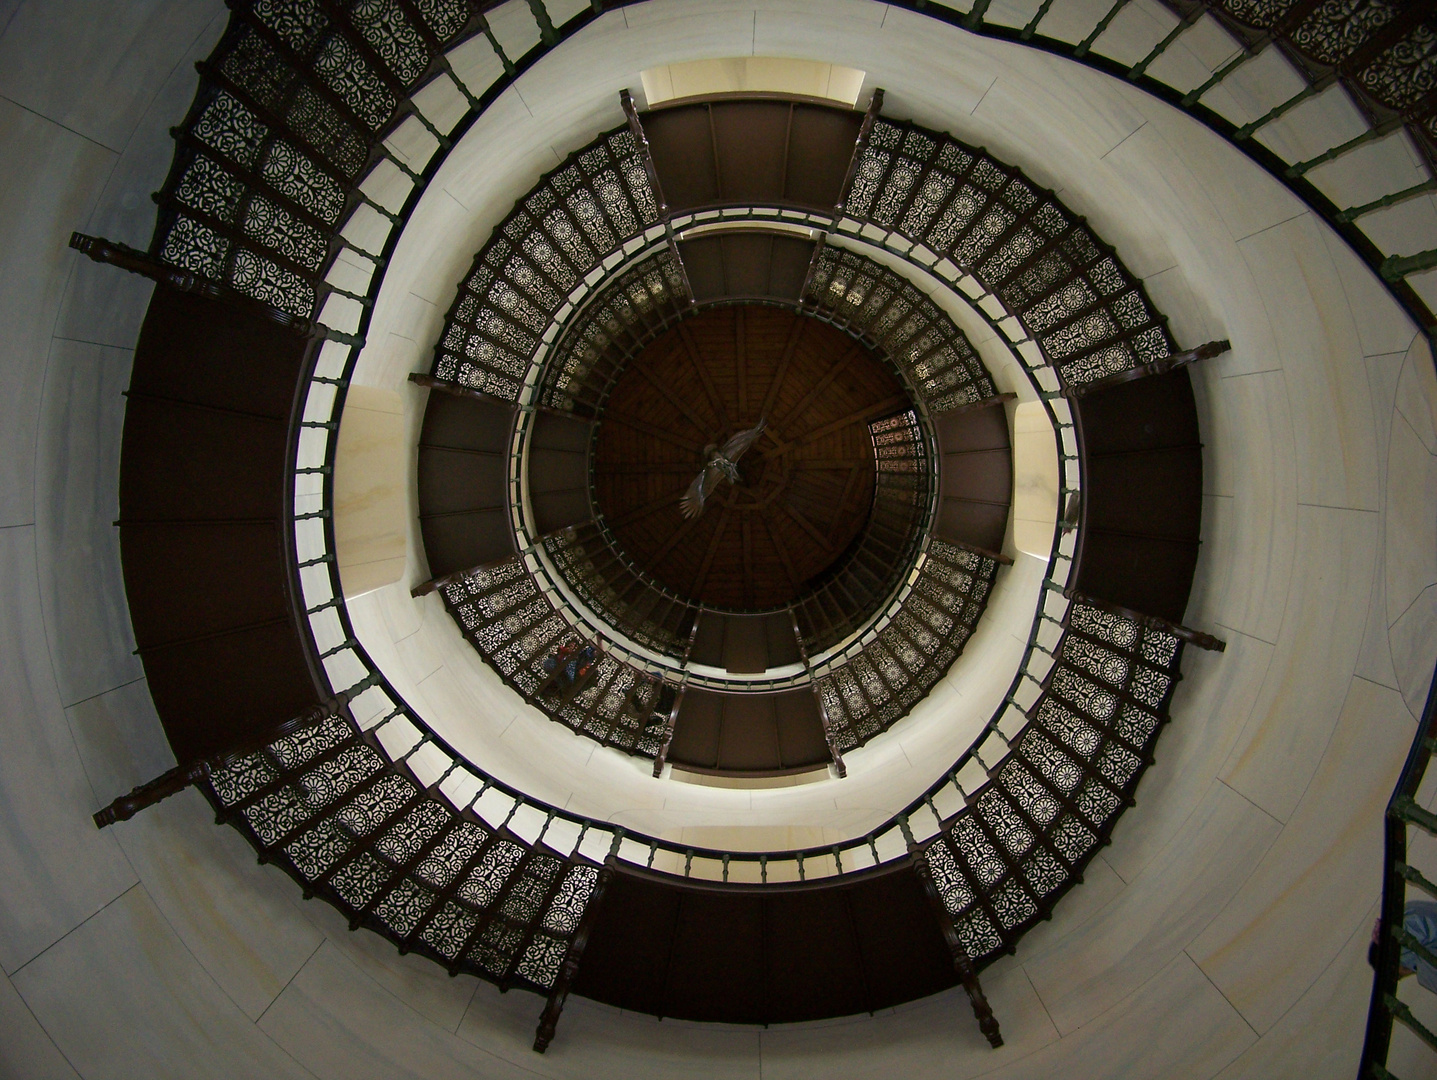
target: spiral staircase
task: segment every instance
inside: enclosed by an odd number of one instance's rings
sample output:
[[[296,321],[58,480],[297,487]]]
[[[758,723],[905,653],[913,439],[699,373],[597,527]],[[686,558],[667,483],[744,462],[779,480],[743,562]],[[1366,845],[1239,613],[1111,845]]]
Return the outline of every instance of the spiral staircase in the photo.
[[[961,986],[987,1045],[1001,1048],[1014,1031],[983,983],[1078,898],[1059,904],[1100,857],[1183,713],[1174,694],[1195,646],[1206,678],[1221,680],[1225,643],[1190,620],[1203,566],[1205,401],[1192,381],[1229,352],[1227,334],[1182,339],[1100,228],[1012,161],[968,143],[874,87],[863,109],[773,90],[704,95],[639,109],[627,89],[568,132],[558,168],[510,170],[526,184],[476,217],[470,251],[432,258],[436,198],[463,186],[496,144],[485,118],[597,30],[648,6],[395,3],[236,4],[181,126],[148,251],[77,232],[73,248],[157,282],[134,350],[119,471],[119,550],[137,654],[177,766],[94,815],[103,827],[192,785],[296,893],[449,972],[534,992],[535,1051],[566,1046],[563,1012],[579,1000],[702,1024],[786,1024],[878,1013]],[[1341,211],[1302,177],[1396,130],[1428,154],[1433,120],[1422,84],[1433,34],[1426,14],[1361,4],[1323,30],[1331,4],[1264,11],[1175,3],[1172,29],[1126,66],[1094,47],[1127,5],[1116,3],[1076,43],[1042,33],[1064,5],[1049,0],[1012,28],[981,2],[966,14],[924,4],[911,18],[1075,58],[1183,108],[1273,172],[1338,231],[1422,328],[1432,323],[1419,288],[1424,255],[1386,256],[1358,226],[1364,215],[1422,197],[1426,183]],[[378,591],[353,588],[342,539],[345,422],[355,387],[403,390],[414,466],[405,581]],[[707,789],[772,801],[850,787],[890,800],[806,846],[692,843],[679,828],[613,800],[625,784],[700,807]],[[1252,134],[1336,84],[1369,114],[1372,133],[1289,166]],[[1056,450],[1048,550],[1038,558],[1014,544],[1015,407],[1029,404]],[[744,483],[689,525],[674,509],[701,447],[761,417],[775,421]],[[1307,85],[1243,127],[1197,104],[1273,42]],[[421,371],[395,357],[396,295],[473,251]],[[1362,1074],[1383,1076],[1394,1016],[1423,1039],[1426,1027],[1394,993],[1401,891],[1391,886]],[[425,690],[376,627],[403,605],[448,620],[440,674]],[[1147,73],[1188,30],[1216,27],[1242,47],[1201,82],[1177,88]],[[1422,817],[1425,711],[1389,825],[1389,878],[1427,886],[1400,846]],[[536,756],[521,766],[488,745],[457,687],[514,714]],[[965,700],[969,730],[927,736],[953,753],[883,771],[903,732],[934,731]],[[567,689],[550,678],[556,656],[593,644],[595,668]],[[559,799],[571,754],[593,756],[590,790]],[[499,64],[487,90],[456,64],[478,47]],[[802,465],[839,462],[849,484],[825,488]]]

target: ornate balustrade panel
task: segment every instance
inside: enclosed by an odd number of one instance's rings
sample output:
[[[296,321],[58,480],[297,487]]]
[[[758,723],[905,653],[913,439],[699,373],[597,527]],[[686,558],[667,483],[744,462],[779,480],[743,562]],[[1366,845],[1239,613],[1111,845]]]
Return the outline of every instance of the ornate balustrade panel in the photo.
[[[616,548],[611,537],[594,522],[545,538],[544,545],[559,572],[594,614],[633,640],[681,662],[687,652],[699,608],[673,595],[633,568]]]
[[[667,247],[627,268],[586,306],[557,344],[554,358],[545,364],[540,404],[589,417],[596,417],[604,399],[628,360],[656,337],[673,326],[689,311],[691,301],[682,266]]]
[[[433,374],[515,401],[548,326],[570,295],[609,254],[659,222],[657,203],[631,130],[625,126],[606,133],[539,180],[535,188],[518,203],[477,256],[447,316],[445,334],[437,348]],[[671,289],[661,275],[654,284]]]
[[[1166,0],[1169,7],[1188,19],[1208,12],[1252,54],[1273,42],[1314,88],[1339,79],[1374,127],[1388,129],[1395,123],[1404,125],[1426,158],[1427,168],[1437,176],[1437,16],[1421,4],[1394,0],[1344,0],[1334,3],[1313,3],[1295,0]]]
[[[555,662],[563,649],[580,649],[589,643],[558,611],[522,558],[516,557],[492,567],[475,570],[441,586],[439,590],[450,613],[473,646],[513,689],[547,716],[603,744],[652,759],[662,745],[667,712],[657,712],[663,683],[630,664],[600,650],[594,658],[594,671],[587,680],[568,686],[553,683],[554,668],[545,669],[545,661]]]
[[[175,132],[178,143],[170,174],[157,199],[160,206],[151,254],[302,320],[313,318],[334,287],[324,280],[335,257],[348,244],[338,232],[355,208],[369,201],[358,185],[377,161],[392,158],[381,141],[410,115],[429,126],[410,101],[411,93],[435,75],[443,52],[473,33],[478,5],[462,0],[368,0],[342,8],[325,0],[252,0],[234,3],[235,13],[218,47],[201,66],[201,86],[187,119]]]
[[[548,993],[598,880],[598,866],[579,855],[566,855],[486,822],[471,807],[455,808],[438,783],[425,788],[406,766],[389,761],[373,731],[362,732],[348,715],[336,714],[212,772],[203,790],[219,813],[245,835],[265,859],[279,864],[311,894],[322,896],[351,919],[388,937],[404,950],[424,953],[454,971],[464,971],[503,985],[515,984]]]
[[[805,653],[814,659],[864,627],[873,612],[880,611],[908,575],[924,541],[933,485],[932,464],[925,433],[915,410],[910,409],[868,424],[874,451],[875,489],[868,524],[849,558],[792,605],[797,629]]]
[[[842,752],[856,748],[883,731],[921,700],[957,659],[985,609],[998,570],[997,560],[933,539],[911,591],[892,620],[865,649],[851,657],[845,665],[821,676],[816,683],[833,738]]]
[[[878,119],[858,160],[844,215],[897,234],[944,257],[996,295],[1034,337],[1066,386],[1082,384],[1161,359],[1177,351],[1162,317],[1151,307],[1141,283],[1124,268],[1114,253],[1052,194],[981,150],[914,124]]]
[[[889,268],[852,250],[826,246],[817,252],[803,300],[805,309],[858,337],[871,341],[904,372],[931,412],[937,413],[990,398],[997,394],[989,372],[963,332],[954,325],[950,317],[906,279]]]
[[[1013,739],[1005,759],[988,767],[993,781],[968,797],[968,803],[922,850],[964,948],[975,961],[990,960],[1045,915],[1106,840],[1123,807],[1130,804],[1163,722],[1176,681],[1183,642],[1166,630],[1154,629],[1081,599],[1071,605],[1054,665],[1036,702],[1026,711],[1031,721]]]

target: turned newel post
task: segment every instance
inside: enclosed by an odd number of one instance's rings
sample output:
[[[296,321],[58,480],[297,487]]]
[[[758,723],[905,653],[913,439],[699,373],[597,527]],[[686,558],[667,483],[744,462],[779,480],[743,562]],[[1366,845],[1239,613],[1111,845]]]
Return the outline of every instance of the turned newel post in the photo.
[[[178,765],[152,780],[138,786],[92,815],[97,828],[101,829],[121,821],[129,820],[139,812],[208,778],[213,770],[221,768],[234,759],[256,751],[300,729],[314,725],[335,714],[351,700],[378,683],[378,676],[372,674],[348,689],[329,698],[297,716],[289,718],[258,738],[214,755]]]
[[[999,1024],[982,989],[976,969],[959,939],[951,917],[940,895],[923,851],[914,838],[906,817],[899,817],[899,825],[908,844],[910,863],[940,928],[961,984],[969,998],[981,1031],[995,1050],[1003,1045]]]
[[[994,1049],[1003,1045],[999,1024],[982,989],[976,969],[959,941],[956,931],[938,893],[926,860],[920,853],[914,853],[913,868],[932,907],[939,917],[939,925],[949,949],[955,969],[970,1001],[981,1031]]]
[[[133,789],[126,795],[118,798],[92,815],[97,828],[102,829],[117,822],[129,820],[142,810],[163,800],[208,777],[211,769],[211,761],[204,760],[188,765],[177,766],[158,777]]]
[[[262,315],[274,322],[298,334],[360,346],[364,344],[362,338],[331,329],[309,319],[300,318],[189,271],[166,263],[147,253],[117,242],[74,231],[68,245],[97,263],[110,265],[147,278],[176,291],[235,305]]]
[[[614,874],[612,864],[623,835],[620,831],[615,837],[610,854],[599,871],[594,889],[565,955],[538,1024],[533,1049],[540,1054],[544,1053],[554,1038],[558,1022],[576,974],[606,890]]]

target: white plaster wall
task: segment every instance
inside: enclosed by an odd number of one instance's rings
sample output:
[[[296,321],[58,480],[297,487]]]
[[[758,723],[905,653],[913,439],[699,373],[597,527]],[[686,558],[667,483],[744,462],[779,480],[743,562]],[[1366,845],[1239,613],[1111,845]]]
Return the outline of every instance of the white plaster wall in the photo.
[[[1195,370],[1206,449],[1205,546],[1188,622],[1227,637],[1226,654],[1193,654],[1156,762],[1113,841],[1054,917],[984,977],[1009,1045],[994,1053],[979,1038],[960,995],[946,994],[878,1017],[758,1031],[651,1021],[572,998],[548,1056],[528,1051],[539,1001],[457,979],[344,924],[254,857],[192,791],[102,834],[92,830],[89,811],[171,763],[130,640],[112,521],[123,386],[148,287],[63,249],[74,227],[143,246],[171,151],[165,130],[180,119],[194,89],[189,62],[207,53],[224,22],[220,4],[121,0],[12,0],[0,4],[0,315],[0,799],[0,1074],[18,1076],[790,1076],[923,1076],[1342,1077],[1353,1075],[1370,981],[1362,956],[1377,896],[1380,811],[1414,728],[1437,643],[1437,383],[1425,347],[1366,270],[1298,204],[1218,140],[1141,95],[1050,58],[1013,54],[874,3],[665,4],[609,15],[592,30],[615,65],[652,65],[632,43],[645,34],[667,61],[744,53],[795,55],[861,67],[886,80],[891,112],[948,127],[1056,185],[1146,280],[1184,343],[1230,336],[1235,351]],[[518,128],[544,116],[542,85],[595,77],[579,40],[528,76]],[[1056,0],[1052,23],[1082,38],[1107,0]],[[1134,0],[1134,50],[1167,32],[1157,4]],[[514,3],[494,25],[506,42],[538,37]],[[1413,1077],[1432,1064],[1399,1034],[1392,1068]],[[559,148],[610,119],[575,110]],[[1402,993],[1431,1018],[1430,997],[1407,982]],[[1220,40],[1183,63],[1221,63]],[[471,49],[467,71],[490,63]]]

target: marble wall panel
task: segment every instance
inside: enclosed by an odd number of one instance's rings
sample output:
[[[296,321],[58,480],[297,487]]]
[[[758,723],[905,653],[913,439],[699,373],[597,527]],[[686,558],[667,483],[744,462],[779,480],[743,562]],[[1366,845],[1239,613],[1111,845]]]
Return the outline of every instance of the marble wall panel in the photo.
[[[1206,606],[1212,618],[1223,625],[1272,643],[1281,630],[1292,574],[1298,527],[1297,472],[1292,416],[1283,373],[1269,372],[1213,380],[1206,368],[1194,385],[1205,388],[1211,424],[1204,432],[1204,487],[1209,493],[1232,496],[1229,523],[1231,544],[1206,562],[1226,585]]]
[[[1165,728],[1155,752],[1155,762],[1144,775],[1136,794],[1137,805],[1125,813],[1113,833],[1113,844],[1104,853],[1104,860],[1126,881],[1134,881],[1186,828],[1189,818],[1209,795],[1212,782],[1238,735],[1233,716],[1241,715],[1267,676],[1274,647],[1258,639],[1217,629],[1228,645],[1222,654],[1189,649],[1184,656],[1184,679],[1176,691],[1173,708],[1175,720]]]
[[[1326,229],[1309,214],[1249,237],[1238,245],[1252,270],[1274,330],[1292,412],[1298,467],[1298,498],[1301,503],[1376,510],[1377,472],[1375,436],[1362,350],[1339,277],[1331,263],[1322,234]],[[1283,271],[1296,264],[1301,274]]]
[[[1377,900],[1381,885],[1383,813],[1416,728],[1397,691],[1353,677],[1337,726],[1319,767],[1277,840],[1226,908],[1186,949],[1191,957],[1259,1034],[1265,1034],[1316,981],[1333,957],[1340,954],[1353,926]],[[1301,947],[1294,947],[1293,927],[1303,927]]]
[[[1144,126],[1145,115],[1139,101],[1113,84],[1095,85],[1087,71],[1055,58],[1044,58],[1051,69],[1042,80],[1018,78],[997,69],[998,78],[974,109],[967,133],[955,130],[954,135],[985,146],[1002,159],[1019,166],[1039,183],[1060,191],[1060,198],[1078,213],[1093,214],[1092,227],[1116,246],[1132,272],[1142,278],[1174,264],[1162,230],[1144,228],[1147,208],[1134,206],[1129,208],[1137,217],[1126,224],[1097,194],[1091,177],[1084,174]],[[1054,117],[1053,130],[1038,130],[1026,119],[1036,111]]]
[[[265,1036],[206,973],[186,949],[143,887],[136,885],[13,976],[14,985],[64,1055],[86,1080],[131,1080],[136,1076],[196,1080],[238,1077],[299,1078],[311,1075]]]
[[[228,13],[221,2],[194,3],[194,11],[210,11],[208,22],[163,79],[110,171],[96,205],[87,218],[68,222],[68,227],[148,250],[156,222],[155,206],[149,195],[163,186],[175,148],[169,129],[183,120],[198,87],[193,62],[209,55],[228,21]],[[149,280],[67,252],[72,269],[54,331],[57,336],[133,349],[153,287]]]
[[[46,356],[59,302],[76,257],[66,247],[71,231],[88,216],[115,156],[112,152],[6,100],[0,98],[0,142],[7,150],[0,158],[0,251],[4,252],[7,286],[0,293],[0,322],[7,330],[0,357],[0,526],[34,522],[34,454]]]
[[[1195,178],[1226,226],[1232,239],[1239,240],[1302,213],[1302,205],[1276,180],[1253,169],[1240,151],[1207,128],[1195,126],[1189,118],[1154,99],[1144,96],[1137,99],[1155,134],[1160,135],[1172,146],[1174,159],[1163,167],[1174,167],[1181,161],[1181,168]]]
[[[5,1034],[0,1046],[0,1074],[30,1080],[78,1080],[78,1076],[7,978],[0,975],[0,1031]],[[0,23],[5,16],[0,11]]]
[[[1217,1076],[1217,1080],[1269,1080],[1273,1077],[1345,1078],[1353,1075],[1365,1029],[1366,1014],[1373,975],[1365,960],[1371,924],[1379,908],[1374,903],[1360,918],[1341,949],[1321,975],[1276,1024]]]
[[[161,0],[31,0],[21,5],[0,39],[0,95],[94,142],[118,151],[125,146],[155,94],[156,76],[169,70],[222,8],[220,3]]]
[[[198,964],[251,1020],[257,1020],[322,941],[322,936],[294,906],[298,888],[288,877],[256,862],[253,850],[233,828],[217,826],[208,802],[193,788],[150,809],[130,821],[112,827],[131,865],[143,880],[145,891]]]
[[[1426,340],[1419,335],[1408,351],[1398,377],[1387,462],[1388,483],[1391,490],[1386,513],[1386,566],[1384,586],[1389,643],[1396,680],[1413,715],[1420,717],[1432,676],[1432,657],[1437,651],[1437,541],[1437,527],[1422,500],[1431,497],[1433,467],[1437,460],[1431,455],[1437,444],[1437,380]]]
[[[1224,784],[1213,782],[1204,798],[1171,842],[1114,900],[1043,955],[1023,964],[1054,1023],[1065,1037],[1088,1024],[1158,975],[1227,904],[1272,844],[1280,829],[1279,823]]]
[[[1401,352],[1382,356],[1368,356],[1365,360],[1372,404],[1377,445],[1378,479],[1378,497],[1382,505],[1384,542],[1386,529],[1386,508],[1390,500],[1387,481],[1393,421],[1401,422],[1395,410],[1396,391],[1405,358]],[[1359,676],[1392,688],[1398,687],[1387,631],[1388,615],[1386,595],[1386,542],[1378,553],[1361,650],[1355,672]]]
[[[1405,352],[1419,336],[1417,326],[1392,297],[1385,286],[1343,239],[1333,232],[1323,230],[1325,242],[1346,294],[1349,311],[1355,323],[1364,357]]]
[[[1252,1031],[1185,954],[1180,953],[1130,996],[1085,1026],[1037,1052],[985,1074],[995,1080],[1048,1080],[1055,1075],[1073,1075],[1095,1080],[1141,1078],[1172,1080],[1208,1078],[1228,1064],[1257,1039]]]
[[[1169,328],[1181,348],[1194,347],[1205,342],[1223,339],[1229,332],[1227,314],[1215,306],[1211,298],[1193,286],[1179,265],[1173,265],[1144,279],[1143,284],[1154,306],[1169,318]]]
[[[1241,734],[1220,775],[1222,779],[1280,821],[1287,821],[1316,769],[1337,720],[1362,641],[1362,622],[1345,615],[1366,610],[1379,536],[1380,519],[1375,513],[1300,505],[1293,575],[1282,627],[1269,671]]]
[[[296,887],[286,880],[284,884],[290,903],[309,924],[324,937],[326,948],[336,950],[347,962],[393,997],[434,1025],[451,1032],[457,1029],[474,995],[478,981],[470,976],[450,978],[445,968],[426,958],[411,954],[401,956],[393,943],[367,930],[351,932],[346,919],[336,910],[321,902],[302,900]],[[514,995],[522,1000],[529,995]]]
[[[58,338],[52,344],[42,400],[36,463],[36,531],[41,594],[50,651],[62,700],[68,705],[144,676],[142,663],[136,655],[120,567],[118,519],[119,450],[125,409],[123,391],[129,382],[132,352]]]
[[[66,709],[66,718],[93,795],[90,805],[97,808],[173,767],[176,762],[158,717],[146,683],[140,679],[76,703]]]
[[[1248,374],[1278,368],[1278,349],[1273,327],[1264,310],[1251,302],[1257,294],[1257,281],[1231,239],[1232,189],[1210,181],[1216,147],[1204,148],[1198,138],[1170,138],[1165,127],[1147,122],[1103,157],[1098,168],[1086,170],[1093,223],[1109,241],[1115,243],[1132,271],[1161,281],[1161,273],[1177,265],[1194,292],[1203,297],[1200,306],[1182,302],[1181,291],[1176,289],[1180,309],[1194,309],[1200,327],[1232,342],[1232,350],[1200,367],[1226,375]],[[1268,224],[1296,213],[1290,199],[1272,188],[1260,188],[1256,216],[1239,222],[1245,229],[1255,222]],[[1147,214],[1130,214],[1130,201],[1113,200],[1108,195],[1115,187],[1142,193],[1154,206]],[[1133,254],[1151,250],[1145,260],[1133,261]]]
[[[427,1079],[532,1076],[544,1063],[534,1055],[520,1064],[479,1048],[436,1025],[387,992],[352,963],[328,941],[308,961],[259,1022],[259,1029],[292,1055],[313,1076],[328,1080],[397,1080],[406,1076]],[[522,997],[537,1005],[539,998],[523,992]]]
[[[0,894],[0,967],[11,973],[129,887],[137,880],[112,836],[97,831],[89,816],[95,805],[61,706],[46,648],[42,609],[35,581],[35,529],[28,527],[0,528],[0,634],[0,727],[5,736],[0,761],[0,876],[6,883]]]
[[[1398,384],[1395,402],[1396,411],[1406,420],[1428,451],[1437,453],[1437,371],[1434,367],[1431,348],[1424,336],[1418,335],[1411,340]]]
[[[854,46],[862,35],[879,30],[884,24],[890,9],[864,0],[835,0],[820,19],[791,17],[793,13],[779,10],[754,10],[751,44],[734,55],[751,55],[757,57],[803,57],[841,64],[863,70],[862,51]],[[861,89],[855,108],[866,108],[870,94],[868,89]]]
[[[1399,412],[1393,420],[1387,465],[1390,496],[1386,510],[1386,547],[1388,562],[1386,586],[1389,624],[1395,622],[1422,590],[1437,581],[1437,523],[1430,511],[1430,500],[1437,498],[1437,457],[1428,451],[1410,422]]]
[[[1437,653],[1437,584],[1423,590],[1389,628],[1388,634],[1397,681],[1413,718],[1421,718],[1433,677],[1433,658]]]

